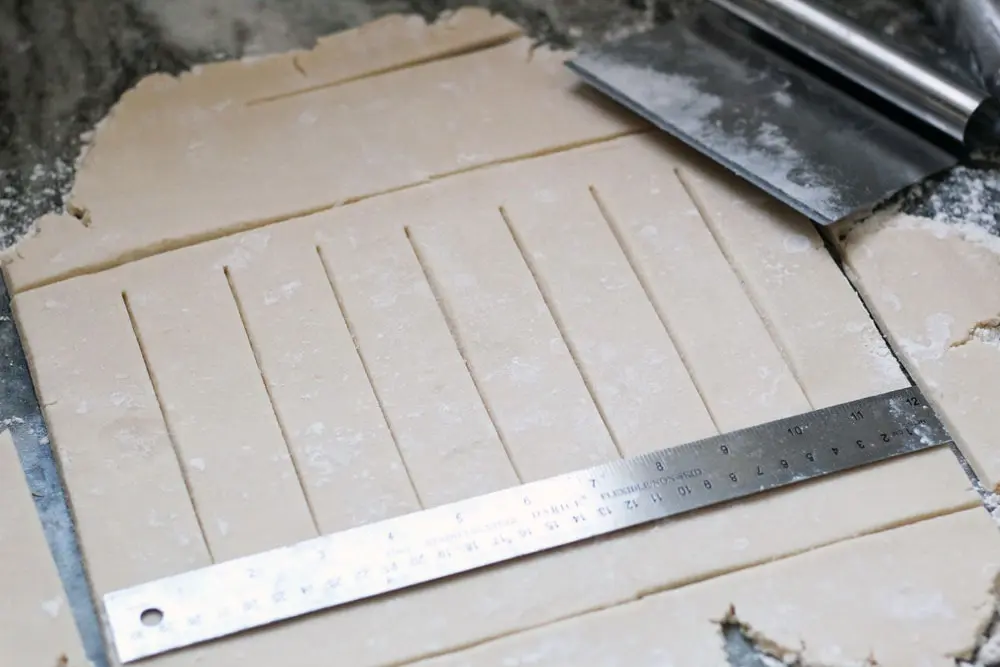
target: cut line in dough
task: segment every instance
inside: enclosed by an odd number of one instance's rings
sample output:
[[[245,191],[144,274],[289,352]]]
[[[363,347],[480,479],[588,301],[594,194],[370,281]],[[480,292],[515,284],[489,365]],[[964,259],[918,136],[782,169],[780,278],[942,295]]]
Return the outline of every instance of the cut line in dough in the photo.
[[[90,222],[47,220],[6,270],[15,293],[13,304],[79,529],[87,569],[96,595],[256,551],[606,461],[902,387],[908,382],[851,287],[808,222],[595,96],[582,93],[557,52],[534,50],[502,20],[460,12],[458,33],[392,20],[325,41],[315,52],[208,68],[178,80],[151,79],[127,96],[97,132],[74,187],[73,205]],[[331,653],[358,667],[396,665],[545,625],[582,628],[681,598],[717,617],[738,592],[740,618],[787,647],[803,632],[825,647],[853,626],[823,621],[820,607],[783,617],[779,583],[833,596],[849,612],[852,595],[938,583],[940,552],[925,548],[924,530],[989,547],[981,520],[946,517],[979,502],[950,452],[942,448],[588,543],[156,658],[156,666],[266,667],[292,659],[298,667],[328,666]],[[958,555],[979,568],[950,575],[949,600],[981,601],[996,567],[970,548]],[[882,646],[888,627],[924,632],[924,619],[905,616],[846,637],[852,657],[862,641]],[[856,566],[861,589],[835,577],[804,579],[801,568],[840,557]],[[700,636],[718,644],[717,629],[703,613],[671,629],[704,657]],[[959,608],[933,647],[948,647],[988,609]],[[645,658],[659,641],[616,631],[617,650]],[[893,539],[915,546],[895,568]],[[353,43],[364,56],[336,61]],[[305,91],[308,76],[326,77],[320,87]]]
[[[529,480],[616,456],[609,430],[619,433],[624,451],[648,451],[716,431],[650,299],[658,299],[665,314],[679,313],[700,292],[683,267],[715,267],[704,278],[726,298],[702,303],[723,324],[731,302],[746,319],[755,316],[751,295],[781,333],[800,380],[818,405],[904,385],[898,368],[889,375],[859,337],[818,328],[803,295],[823,289],[832,320],[865,322],[864,308],[803,219],[763,207],[716,171],[701,174],[721,203],[707,214],[731,252],[731,266],[687,197],[676,201],[676,168],[699,169],[688,153],[658,136],[641,135],[471,173],[17,294],[14,305],[77,515],[89,570],[98,593],[192,568],[212,555],[232,558],[311,530],[306,494],[322,531],[405,511],[415,488],[427,506],[518,483],[512,463]],[[843,540],[971,506],[978,501],[949,451],[939,449],[608,539],[343,609],[193,652],[223,667],[249,658],[268,665],[288,642],[302,647],[301,665],[323,664],[327,636],[358,665],[391,665],[583,613]],[[749,320],[750,336],[725,337],[738,352],[725,364],[741,386],[773,397],[766,401],[740,402],[735,394],[705,392],[716,414],[733,423],[757,423],[811,408],[762,322]],[[162,398],[170,423],[185,424],[175,457],[122,307],[122,290],[137,307],[136,326],[159,346],[151,373],[165,379]],[[694,345],[709,319],[675,317],[671,325],[699,382],[718,375],[716,347]],[[337,432],[326,411],[367,415],[371,444]],[[659,391],[696,400],[699,411],[684,413],[669,399],[655,412],[641,400]],[[657,231],[692,250],[672,271],[659,269],[676,251],[668,244],[638,242]],[[298,488],[274,414],[282,415],[305,488]],[[605,429],[569,349],[575,349],[608,421]],[[259,357],[259,369],[225,279],[227,269]],[[833,359],[866,372],[822,373],[817,359]],[[131,494],[134,480],[159,480],[140,506]],[[592,196],[594,186],[624,241],[620,246]],[[193,389],[233,386],[226,405]],[[273,486],[244,496],[243,480],[267,479]],[[412,249],[416,245],[440,292],[436,298]],[[192,505],[180,480],[185,473],[198,478]],[[535,371],[535,359],[549,362],[559,384]],[[393,642],[369,641],[383,627],[394,627]],[[229,448],[240,454],[238,467],[215,455]],[[520,252],[500,212],[501,206],[522,240]],[[666,234],[674,219],[686,225],[683,237]],[[337,358],[347,373],[315,363]],[[272,413],[259,371],[274,396]],[[253,535],[238,525],[253,516]],[[451,332],[438,301],[455,321]],[[633,249],[634,270],[621,246]],[[635,274],[644,274],[650,298]],[[680,428],[663,430],[668,417]],[[733,241],[748,233],[751,245]]]
[[[322,81],[340,83],[247,106],[247,97],[260,97],[265,89],[287,93],[289,78],[301,87],[301,74],[290,69],[292,56],[278,56],[258,62],[219,64],[179,78],[155,76],[128,92],[96,131],[79,165],[69,205],[89,220],[86,226],[71,215],[51,215],[38,220],[38,234],[21,242],[4,271],[13,293],[70,277],[95,272],[153,254],[288,219],[488,165],[605,140],[644,129],[645,125],[582,87],[564,65],[566,54],[535,47],[525,38],[511,39],[518,29],[511,22],[476,11],[462,11],[424,31],[410,19],[385,19],[367,29],[330,36],[311,53],[293,56]]]

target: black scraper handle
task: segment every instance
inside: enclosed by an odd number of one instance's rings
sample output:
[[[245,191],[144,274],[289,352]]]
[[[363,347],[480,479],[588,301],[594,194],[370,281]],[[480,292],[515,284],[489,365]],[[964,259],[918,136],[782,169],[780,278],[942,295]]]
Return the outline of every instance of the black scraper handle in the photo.
[[[1000,98],[1000,0],[929,0],[930,8],[939,24],[952,36],[957,43],[971,54],[978,68],[987,89],[994,97]]]

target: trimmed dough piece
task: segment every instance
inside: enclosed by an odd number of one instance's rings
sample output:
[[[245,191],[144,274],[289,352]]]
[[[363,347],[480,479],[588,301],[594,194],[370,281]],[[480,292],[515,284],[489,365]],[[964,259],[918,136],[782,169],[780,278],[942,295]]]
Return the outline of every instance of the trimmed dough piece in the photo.
[[[425,508],[498,490],[518,483],[517,475],[470,375],[412,249],[402,233],[381,235],[360,253],[355,243],[326,240],[319,245],[331,282],[340,295],[347,321],[352,323],[361,354],[367,364],[411,478]]]
[[[600,192],[594,187],[593,193],[622,242],[651,299],[692,372],[716,425],[723,433],[810,410],[809,404],[730,265],[723,255],[701,215],[673,170],[660,169],[641,176],[623,171],[604,175]]]
[[[1000,391],[997,384],[1000,368],[1000,239],[969,223],[946,223],[900,214],[890,213],[856,226],[839,244],[854,281],[923,391],[930,398],[981,480],[990,488],[1000,489],[1000,449],[996,444],[996,406]]]
[[[879,394],[909,385],[866,309],[829,254],[816,230],[803,216],[727,172],[694,156],[681,172],[714,235],[736,269],[793,369],[814,409],[846,402],[867,394]]]
[[[186,480],[215,561],[226,560],[315,537],[316,533],[288,448],[278,424],[235,301],[222,268],[153,262],[140,280],[130,281],[126,295],[136,334],[165,415],[168,431],[186,470]],[[261,524],[276,526],[271,532],[260,531]],[[228,482],[237,473],[238,489]]]
[[[73,616],[47,543],[10,432],[0,432],[0,593],[0,653],[5,663],[43,667],[83,667],[91,664],[86,658]]]
[[[552,667],[671,666],[728,667],[720,626],[721,620],[737,621],[756,644],[780,659],[795,659],[795,664],[840,666],[876,664],[882,667],[954,667],[956,657],[970,658],[996,607],[995,581],[1000,572],[1000,535],[987,513],[977,508],[838,544],[631,603],[504,638],[417,665],[421,667],[495,667],[536,664]]]
[[[410,218],[407,233],[438,294],[480,390],[524,482],[542,479],[573,469],[599,464],[620,456],[567,347],[498,209],[467,210],[462,224],[448,224],[446,206]],[[477,219],[473,225],[463,223],[474,215]]]
[[[374,380],[374,395],[382,397],[391,426],[413,427],[414,465],[475,442],[503,452],[443,315],[402,228],[412,222],[411,236],[425,246],[430,273],[443,285],[455,279],[424,226],[465,226],[497,234],[499,206],[529,210],[528,198],[549,188],[578,186],[562,200],[572,210],[588,200],[590,183],[610,202],[622,199],[608,175],[640,181],[652,173],[671,173],[683,155],[674,144],[655,137],[641,136],[471,173],[249,233],[240,234],[17,295],[14,299],[47,415],[52,421],[56,450],[81,464],[116,460],[91,424],[75,413],[73,397],[92,381],[100,397],[121,373],[143,371],[120,295],[136,284],[170,290],[169,269],[179,273],[266,270],[293,248],[285,278],[305,282],[317,269],[296,266],[320,246]],[[178,655],[207,655],[217,666],[250,656],[261,665],[282,643],[278,636],[303,649],[295,656],[301,665],[324,664],[332,642],[357,665],[393,664],[604,607],[931,514],[943,513],[976,503],[964,475],[945,450],[915,456],[605,540],[418,589]],[[145,505],[127,494],[127,479],[111,479],[105,493],[119,502],[103,504],[85,496],[97,477],[68,479],[71,498],[82,495],[87,511],[76,513],[92,570],[130,561],[147,540],[164,543],[163,561],[132,569],[129,585],[174,572],[190,547],[204,553],[204,544],[170,546],[172,524],[150,523]],[[429,466],[415,480],[418,492],[475,494],[486,484],[514,483],[511,465],[503,460],[483,468],[484,478],[452,477]],[[450,423],[447,428],[466,433],[466,443],[435,437],[424,393],[452,396],[469,423]],[[864,359],[868,353],[857,338],[837,337],[832,348],[812,348],[815,338],[792,337],[798,355],[822,355],[828,359]],[[178,480],[185,462],[162,455],[140,460],[144,479]],[[256,333],[249,317],[251,340],[287,341],[302,325],[286,317],[258,318],[269,331]],[[125,401],[96,401],[91,419],[113,422],[132,409]],[[633,187],[627,194],[647,203],[630,215],[668,215],[659,199]],[[204,316],[226,331],[239,323],[232,307],[214,308]],[[68,322],[90,342],[75,356],[58,330]],[[363,456],[348,465],[351,472],[381,474],[382,449],[373,460]],[[273,523],[281,512],[267,512],[257,527],[264,541],[287,530]],[[88,535],[101,535],[109,523],[127,526],[131,532],[118,540],[88,541]],[[248,292],[234,279],[242,303],[262,302],[273,287]],[[182,525],[194,518],[189,501],[183,495],[172,510]],[[277,414],[288,413],[284,401],[298,402],[295,392],[273,393]],[[241,493],[239,469],[218,481],[222,488]],[[366,498],[348,489],[325,502],[364,503]],[[501,387],[481,384],[487,404],[498,405]],[[869,376],[854,378],[856,397],[872,392]],[[841,279],[823,287],[833,294],[850,294],[850,286]],[[526,470],[531,464],[530,453],[512,451],[513,463]],[[496,410],[498,432],[511,431],[517,424]],[[592,299],[617,300],[624,292],[591,290]],[[824,376],[803,375],[812,391],[823,390]],[[566,337],[580,336],[592,321],[582,317]],[[442,289],[445,310],[459,318],[462,312]],[[296,350],[261,348],[261,360]],[[643,289],[634,279],[625,289],[630,300]],[[322,346],[347,345],[343,337],[316,341]],[[324,296],[316,308],[336,308],[336,300]],[[695,375],[711,360],[691,358]],[[301,507],[301,496],[287,498],[291,513]],[[347,354],[340,347],[318,351],[319,356]],[[490,264],[470,261],[468,271],[484,271]],[[460,341],[475,322],[457,324]],[[543,319],[545,303],[535,294],[533,303]],[[595,312],[614,312],[606,301],[595,305]],[[427,335],[406,328],[419,319]],[[759,305],[768,316],[779,299]],[[156,414],[149,424],[154,433],[163,427]],[[790,413],[801,409],[801,399],[784,406]],[[558,223],[560,210],[548,203],[552,221]],[[246,366],[256,374],[251,354],[243,354]],[[379,275],[395,280],[379,290]],[[517,282],[532,280],[525,265]],[[73,313],[47,307],[49,302],[62,304]],[[596,248],[614,258],[616,246]],[[790,323],[808,324],[806,311]],[[132,365],[122,370],[114,365],[123,359]],[[233,377],[250,377],[245,368]]]
[[[211,561],[150,380],[118,284],[97,277],[65,282],[56,289],[32,293],[40,298],[13,299],[12,306],[19,322],[30,323],[23,340],[77,527],[89,579],[96,595],[157,578],[209,565]]]
[[[492,163],[615,137],[642,129],[642,121],[579,89],[581,85],[563,64],[565,55],[532,46],[525,38],[502,45],[256,104],[220,103],[213,97],[204,105],[185,102],[172,112],[177,118],[165,121],[162,111],[148,112],[142,89],[98,129],[78,171],[72,194],[72,207],[85,213],[86,226],[68,215],[42,218],[37,235],[22,242],[6,271],[13,292],[199,241],[301,215]],[[336,55],[332,41],[323,48]]]
[[[624,456],[634,456],[707,437],[717,432],[712,419],[664,327],[590,193],[578,182],[547,179],[544,191],[525,198],[518,187],[504,193],[504,215],[515,238],[523,248],[525,258],[556,318],[565,332],[598,404],[602,407],[612,433]]]
[[[320,532],[329,533],[420,509],[417,498],[329,283],[314,246],[278,238],[267,244],[252,263],[238,261],[238,255],[226,264],[268,388]],[[363,498],[365,502],[345,502],[344,496]],[[358,474],[359,463],[369,468],[369,474]],[[284,322],[286,326],[271,326],[274,321]]]

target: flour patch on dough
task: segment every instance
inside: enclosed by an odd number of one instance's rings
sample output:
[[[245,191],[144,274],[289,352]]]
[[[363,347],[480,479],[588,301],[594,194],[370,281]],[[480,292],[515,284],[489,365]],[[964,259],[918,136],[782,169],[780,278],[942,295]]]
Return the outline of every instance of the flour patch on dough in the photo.
[[[264,305],[273,305],[290,298],[302,288],[302,281],[295,280],[284,283],[277,290],[269,290],[264,293],[263,299]]]
[[[944,594],[940,591],[920,591],[910,587],[895,592],[880,602],[892,617],[904,620],[914,620],[933,619],[948,620],[957,618],[956,610],[949,604]]]
[[[860,337],[865,350],[870,357],[872,370],[875,376],[876,382],[895,382],[899,377],[901,372],[899,362],[874,324],[869,320],[859,327],[857,323],[847,325],[848,331]]]
[[[881,294],[881,299],[895,312],[900,312],[902,309],[902,303],[898,295],[886,288],[883,288]]]
[[[783,241],[783,246],[786,252],[790,254],[796,254],[808,251],[812,246],[812,241],[807,235],[795,233],[786,237]]]
[[[917,339],[909,338],[900,338],[899,342],[905,353],[917,365],[922,361],[941,359],[948,348],[952,338],[952,327],[955,318],[946,313],[937,313],[928,316],[925,320],[925,330],[924,335]]]
[[[61,597],[55,597],[49,600],[45,601],[41,604],[42,610],[49,616],[52,618],[58,618],[63,606],[63,601]]]
[[[220,271],[226,268],[233,269],[242,269],[251,264],[253,259],[266,250],[270,241],[270,232],[257,231],[240,235],[235,247],[219,261],[215,262],[213,268]]]

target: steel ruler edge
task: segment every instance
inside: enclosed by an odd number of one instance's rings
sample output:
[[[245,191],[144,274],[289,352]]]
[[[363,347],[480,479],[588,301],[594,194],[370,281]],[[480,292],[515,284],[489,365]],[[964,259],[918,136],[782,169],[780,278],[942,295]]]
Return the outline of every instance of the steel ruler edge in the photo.
[[[102,601],[118,658],[125,663],[326,609],[335,607],[778,488],[952,442],[948,432],[915,386],[621,460],[612,462],[331,534],[105,594]]]

